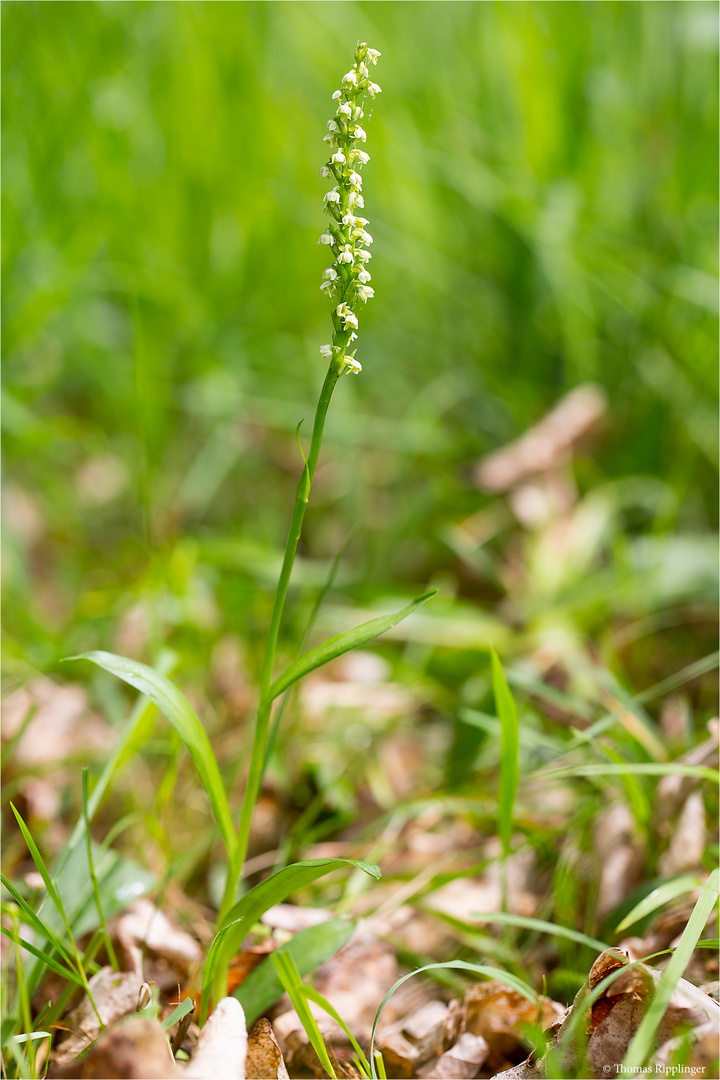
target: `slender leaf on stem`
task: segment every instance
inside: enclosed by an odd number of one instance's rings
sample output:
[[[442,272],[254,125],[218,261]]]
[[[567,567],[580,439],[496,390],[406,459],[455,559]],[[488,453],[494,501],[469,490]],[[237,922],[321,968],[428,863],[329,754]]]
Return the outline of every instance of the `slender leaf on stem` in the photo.
[[[678,762],[673,763],[641,762],[639,763],[607,764],[591,764],[553,769],[542,769],[535,772],[536,777],[543,776],[549,780],[572,777],[582,777],[589,778],[606,776],[645,775],[655,776],[678,775],[707,780],[717,785],[720,780],[720,774],[718,770],[706,767],[689,765]]]
[[[343,1030],[357,1054],[364,1071],[368,1076],[370,1071],[370,1066],[366,1059],[361,1047],[344,1021],[337,1011],[327,999],[315,989],[311,987],[302,985],[302,992],[305,998],[314,1002],[322,1008]]]
[[[162,1029],[166,1031],[195,1008],[195,1004],[192,998],[188,997],[178,1004],[172,1012],[161,1024]]]
[[[353,920],[333,919],[298,932],[277,950],[290,952],[302,977],[309,975],[347,943],[354,932],[356,924]],[[251,1024],[282,995],[283,987],[268,958],[262,961],[232,993],[243,1005],[247,1023]]]
[[[271,701],[304,675],[351,650],[361,646],[393,627],[413,613],[437,593],[437,590],[432,590],[416,598],[400,611],[376,618],[334,637],[299,657],[270,687],[266,700]]]
[[[685,875],[663,883],[651,891],[637,904],[631,910],[616,927],[616,933],[623,933],[632,925],[638,922],[667,903],[701,886],[701,882],[697,875]]]
[[[213,989],[216,996],[222,996],[224,976],[225,960],[235,952],[245,937],[264,912],[274,905],[283,901],[293,893],[334,870],[347,866],[357,868],[378,879],[382,874],[376,865],[348,859],[318,859],[293,864],[272,875],[249,891],[230,909],[212,943],[208,955],[203,976],[202,1005],[203,1015],[207,1008],[210,993]]]
[[[53,946],[53,948],[72,965],[73,959],[72,953],[54,931],[36,913],[5,875],[0,874],[0,881],[10,894],[21,910],[23,921],[33,928]]]
[[[583,933],[548,921],[506,913],[473,913],[469,916],[474,920],[497,923],[540,932],[567,939],[602,952],[610,948],[608,944],[588,936]]]
[[[107,951],[112,966],[115,971],[120,971],[119,965],[105,917],[94,863],[88,811],[88,768],[83,768],[82,773],[82,792],[83,814],[85,826],[86,847],[89,873],[91,878],[94,900],[100,925],[105,936]]]
[[[501,982],[535,1004],[538,1000],[537,995],[527,984],[517,977],[500,969],[484,965],[476,965],[460,960],[439,963],[434,963],[421,967],[397,980],[385,995],[376,1013],[372,1027],[369,1057],[371,1065],[373,1080],[378,1080],[375,1064],[375,1055],[374,1046],[377,1029],[381,1014],[390,997],[398,988],[411,978],[425,971],[450,969],[466,971],[481,975]]]
[[[227,796],[218,765],[206,732],[190,703],[171,681],[145,664],[104,651],[95,651],[71,658],[88,660],[121,679],[150,698],[171,723],[188,749],[198,769],[214,812],[222,838],[229,853],[233,851],[235,844],[235,832]]]
[[[501,727],[501,741],[498,816],[498,825],[504,856],[509,857],[512,832],[514,803],[519,780],[519,725],[517,707],[504,675],[501,664],[496,652],[491,649],[491,663],[493,690],[497,712]]]
[[[53,957],[25,939],[15,934],[4,926],[0,928],[0,932],[13,941],[17,942],[26,950],[40,960],[47,967],[48,967],[64,978],[80,986],[84,986],[82,980],[77,973],[57,961]]]
[[[300,976],[291,954],[276,951],[269,957],[299,1017],[314,1050],[318,1057],[323,1068],[332,1080],[337,1080],[328,1052],[314,1016],[309,1008]]]
[[[660,978],[651,1003],[628,1047],[623,1063],[623,1075],[627,1075],[634,1069],[641,1069],[653,1047],[656,1034],[665,1014],[673,992],[683,974],[720,894],[720,869],[712,872],[701,893],[676,948]]]

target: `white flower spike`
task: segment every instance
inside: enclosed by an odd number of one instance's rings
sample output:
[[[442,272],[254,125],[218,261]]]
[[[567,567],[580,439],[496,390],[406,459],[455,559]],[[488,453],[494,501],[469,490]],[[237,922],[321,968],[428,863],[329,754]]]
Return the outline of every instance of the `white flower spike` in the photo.
[[[358,322],[357,309],[375,295],[366,263],[372,257],[366,247],[374,241],[366,229],[367,219],[355,213],[364,207],[361,170],[369,161],[369,155],[357,145],[366,141],[366,131],[359,123],[364,117],[363,103],[375,98],[381,88],[369,79],[369,66],[377,63],[380,53],[362,42],[357,47],[352,68],[343,76],[340,88],[332,94],[332,100],[337,103],[335,115],[327,124],[328,131],[323,140],[331,145],[330,158],[322,168],[321,176],[334,178],[338,183],[324,196],[325,213],[332,219],[329,228],[319,239],[320,244],[330,246],[334,261],[323,273],[320,289],[333,301],[333,335],[332,344],[322,346],[320,352],[336,373],[359,373],[362,369],[354,354],[348,355],[346,351],[357,338]]]

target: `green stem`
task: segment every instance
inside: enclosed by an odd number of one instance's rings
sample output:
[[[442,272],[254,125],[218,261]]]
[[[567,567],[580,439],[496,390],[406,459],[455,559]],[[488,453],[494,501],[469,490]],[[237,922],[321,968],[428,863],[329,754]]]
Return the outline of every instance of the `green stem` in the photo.
[[[294,508],[272,612],[261,679],[260,700],[256,722],[249,772],[235,847],[229,864],[227,881],[218,921],[219,928],[233,903],[247,853],[252,816],[259,793],[263,775],[269,722],[272,709],[272,700],[268,696],[272,681],[281,621],[306,509],[320,451],[326,417],[333,391],[343,366],[335,358],[328,369],[317,406],[308,457],[297,489]]]

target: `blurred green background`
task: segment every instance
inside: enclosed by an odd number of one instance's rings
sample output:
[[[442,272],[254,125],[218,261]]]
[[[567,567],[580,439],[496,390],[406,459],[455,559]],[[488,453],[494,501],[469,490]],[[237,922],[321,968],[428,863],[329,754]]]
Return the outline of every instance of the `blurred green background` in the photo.
[[[293,431],[301,417],[307,430],[325,368],[317,348],[330,337],[328,305],[320,292],[324,144],[331,97],[360,38],[383,52],[375,76],[383,89],[369,120],[365,196],[373,246],[374,300],[363,313],[358,353],[365,372],[341,382],[335,398],[297,580],[316,585],[356,521],[362,523],[338,583],[345,600],[356,606],[440,582],[447,612],[496,610],[517,629],[538,605],[537,583],[526,582],[523,604],[507,613],[506,534],[481,567],[464,567],[447,531],[493,501],[473,483],[473,462],[520,434],[572,387],[591,380],[605,387],[611,405],[602,439],[575,464],[581,494],[602,492],[615,524],[581,569],[584,591],[569,603],[580,634],[595,635],[614,617],[712,601],[716,507],[717,11],[716,3],[302,2],[3,4],[3,251],[6,665],[13,682],[80,649],[117,646],[116,629],[142,598],[151,600],[149,638],[125,646],[147,659],[169,637],[196,657],[198,630],[260,640],[300,464]],[[652,581],[637,568],[648,543],[655,543]],[[690,637],[679,660],[701,655]]]

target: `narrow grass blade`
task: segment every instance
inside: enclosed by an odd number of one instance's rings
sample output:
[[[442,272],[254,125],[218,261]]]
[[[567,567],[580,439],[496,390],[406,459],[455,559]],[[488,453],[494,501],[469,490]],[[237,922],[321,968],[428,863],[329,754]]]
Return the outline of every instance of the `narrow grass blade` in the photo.
[[[45,924],[9,880],[4,875],[0,874],[0,881],[10,894],[18,905],[24,917],[23,921],[32,927],[56,949],[71,965],[73,961],[72,953],[53,930]]]
[[[670,775],[680,775],[707,780],[717,785],[720,780],[720,773],[715,769],[678,763],[669,763],[644,762],[640,763],[606,764],[591,764],[552,770],[542,770],[543,776],[554,779],[570,777],[584,777],[589,778],[607,776],[639,775],[661,776]],[[539,771],[534,775],[539,776],[541,772]]]
[[[720,894],[720,869],[712,872],[701,893],[675,950],[659,980],[653,999],[628,1048],[623,1063],[623,1075],[628,1075],[633,1069],[641,1069],[653,1048],[656,1034],[667,1009],[672,993],[690,961],[694,949]]]
[[[339,1014],[331,1004],[325,997],[312,987],[302,985],[302,992],[305,997],[320,1006],[344,1031],[357,1055],[364,1071],[368,1074],[371,1069],[362,1049],[350,1030]]]
[[[334,919],[299,932],[275,951],[286,951],[291,954],[302,977],[312,973],[347,943],[355,931],[356,923],[350,920]],[[251,1024],[282,995],[283,987],[269,959],[262,961],[234,991],[233,995],[242,1003],[247,1023]]]
[[[36,946],[22,937],[14,935],[9,929],[4,926],[0,928],[0,932],[13,941],[17,942],[26,950],[40,960],[47,967],[51,969],[64,978],[75,983],[80,986],[84,985],[77,973],[57,961],[50,955],[44,952]]]
[[[654,889],[639,902],[623,919],[616,928],[616,933],[622,933],[634,924],[672,900],[701,886],[701,880],[695,875],[685,875],[666,882]]]
[[[379,1080],[375,1066],[375,1055],[374,1044],[379,1020],[383,1010],[389,999],[398,988],[411,978],[425,971],[449,969],[466,971],[499,981],[517,992],[527,999],[535,1004],[538,1000],[537,995],[527,984],[517,977],[502,970],[484,965],[476,965],[460,960],[439,963],[434,963],[421,967],[397,980],[385,995],[376,1013],[372,1029],[369,1055],[373,1080]]]
[[[291,955],[287,953],[274,952],[270,958],[282,983],[285,990],[288,994],[323,1068],[332,1080],[337,1080],[323,1039],[314,1016],[310,1010],[305,997],[303,984]]]
[[[498,826],[504,857],[509,856],[512,835],[514,803],[519,780],[519,725],[517,707],[504,675],[500,661],[495,650],[491,648],[491,666],[493,690],[497,712],[501,727],[499,795],[498,808]]]
[[[95,651],[68,659],[76,660],[83,659],[88,660],[121,679],[150,698],[164,714],[176,730],[195,761],[213,810],[222,838],[229,853],[233,850],[235,843],[235,832],[224,784],[208,736],[194,710],[183,694],[169,680],[147,665],[103,651]]]
[[[299,657],[270,687],[265,703],[273,700],[306,674],[351,650],[361,646],[393,627],[413,613],[437,593],[437,590],[432,590],[413,600],[404,608],[397,612],[376,618],[334,637]]]
[[[601,953],[611,947],[606,943],[575,930],[544,920],[504,913],[471,913],[471,919],[491,923],[497,923],[536,931],[567,939],[589,947]]]
[[[162,1029],[166,1031],[189,1013],[195,1009],[195,1002],[189,997],[183,1000],[161,1024]]]
[[[83,768],[82,773],[82,793],[83,815],[85,826],[86,848],[89,874],[92,883],[93,895],[100,925],[105,936],[106,946],[111,964],[115,971],[119,971],[120,967],[115,952],[105,917],[94,863],[88,811],[88,768]]]
[[[212,988],[217,995],[222,993],[223,987],[213,985],[224,966],[224,958],[233,954],[254,924],[268,908],[285,900],[288,896],[334,870],[347,866],[358,868],[376,879],[381,876],[379,868],[375,865],[348,859],[319,859],[293,864],[272,875],[252,889],[231,908],[210,948],[203,975],[202,1008],[206,1009]],[[222,934],[222,939],[215,943]]]

